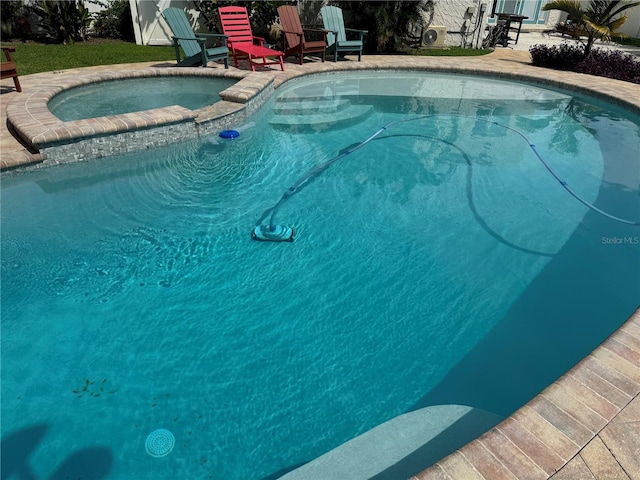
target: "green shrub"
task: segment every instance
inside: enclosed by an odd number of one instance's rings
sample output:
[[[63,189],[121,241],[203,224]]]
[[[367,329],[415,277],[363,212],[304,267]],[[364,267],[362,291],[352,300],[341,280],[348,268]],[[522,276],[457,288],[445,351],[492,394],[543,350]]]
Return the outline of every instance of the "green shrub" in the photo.
[[[133,29],[133,25],[129,1],[127,0],[110,0],[105,6],[107,7],[95,15],[95,19],[92,26],[92,32],[95,37],[118,39],[129,41],[135,41]]]
[[[25,40],[30,35],[31,31],[28,19],[29,15],[29,9],[22,2],[8,1],[0,1],[0,20],[2,39],[18,38]]]
[[[636,83],[640,83],[640,61],[634,56],[618,50],[592,49],[588,56],[584,57],[584,47],[580,45],[571,45],[564,43],[558,46],[534,45],[529,49],[533,64],[538,66],[582,73],[610,78]]]
[[[640,47],[640,38],[631,37],[625,36],[613,36],[612,39],[615,42],[619,44]]]

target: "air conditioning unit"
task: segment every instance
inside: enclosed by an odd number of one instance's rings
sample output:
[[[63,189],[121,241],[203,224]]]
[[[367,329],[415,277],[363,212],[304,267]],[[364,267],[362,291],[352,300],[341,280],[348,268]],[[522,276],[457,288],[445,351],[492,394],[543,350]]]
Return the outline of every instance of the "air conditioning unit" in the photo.
[[[444,47],[445,45],[446,27],[442,26],[429,26],[425,32],[423,36],[423,42],[426,47]]]

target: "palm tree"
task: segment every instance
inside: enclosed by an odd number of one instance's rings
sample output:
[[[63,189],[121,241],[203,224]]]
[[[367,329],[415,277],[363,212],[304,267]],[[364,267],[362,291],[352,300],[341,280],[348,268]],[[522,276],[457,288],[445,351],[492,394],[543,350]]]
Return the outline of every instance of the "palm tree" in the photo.
[[[624,24],[627,18],[625,15],[620,15],[623,11],[640,5],[640,1],[634,3],[624,0],[591,0],[586,10],[583,10],[580,0],[554,0],[543,6],[542,10],[559,10],[568,13],[568,18],[584,31],[587,37],[584,52],[585,58],[589,55],[596,39],[601,39],[605,41],[609,41],[612,35],[621,34],[617,30]]]

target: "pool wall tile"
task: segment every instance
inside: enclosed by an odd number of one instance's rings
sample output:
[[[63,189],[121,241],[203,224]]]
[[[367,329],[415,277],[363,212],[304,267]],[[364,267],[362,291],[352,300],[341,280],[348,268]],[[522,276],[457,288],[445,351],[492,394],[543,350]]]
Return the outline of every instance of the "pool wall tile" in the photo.
[[[134,150],[169,144],[181,139],[195,138],[197,133],[193,125],[196,114],[192,111],[176,105],[153,110],[93,119],[64,122],[38,140],[42,142],[41,151],[45,160],[44,164],[66,163],[130,152]],[[90,143],[97,143],[99,147],[93,148]],[[64,155],[71,155],[67,159]]]
[[[181,140],[195,138],[195,130],[192,124],[182,123],[174,124],[148,129],[139,129],[107,136],[97,137],[91,137],[73,142],[55,144],[51,147],[43,147],[41,150],[46,160],[40,167],[52,164],[70,163],[84,160],[88,158],[100,158],[118,154],[131,152],[173,143],[166,139],[180,138]]]

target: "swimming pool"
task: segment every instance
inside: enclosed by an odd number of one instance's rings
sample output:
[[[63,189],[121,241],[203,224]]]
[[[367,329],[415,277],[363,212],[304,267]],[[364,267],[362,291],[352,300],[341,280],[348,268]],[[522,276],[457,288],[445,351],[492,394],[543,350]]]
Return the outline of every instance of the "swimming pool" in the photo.
[[[48,108],[55,116],[64,121],[71,121],[154,109],[172,105],[177,105],[194,110],[206,107],[220,100],[220,92],[236,83],[238,79],[206,76],[156,76],[152,77],[124,79],[105,81],[68,89],[54,96],[48,103]]]
[[[216,138],[110,160],[3,178],[2,194],[3,436],[32,427],[23,458],[43,477],[75,454],[93,455],[93,465],[106,467],[111,478],[171,478],[176,476],[237,478],[262,477],[310,459],[395,415],[430,404],[466,404],[505,417],[585,355],[633,311],[637,303],[637,230],[590,211],[561,188],[514,129],[525,132],[562,177],[588,201],[620,216],[638,219],[637,171],[638,121],[622,111],[563,92],[464,76],[454,89],[451,77],[430,74],[410,81],[423,91],[409,91],[398,76],[386,77],[396,90],[376,99],[371,74],[337,79],[316,78],[287,87],[244,127],[240,139],[225,143]],[[312,168],[406,114],[426,117],[394,127],[337,163],[288,200],[278,213],[278,219],[296,227],[295,243],[254,243],[248,233],[263,211]],[[334,108],[355,114],[334,126],[321,117],[306,125],[282,120],[283,108],[295,115],[322,96],[337,102]],[[176,448],[161,460],[144,452],[145,436],[157,428],[169,428],[177,436]],[[606,325],[593,321],[602,318],[620,319]],[[570,336],[579,327],[582,343]]]

